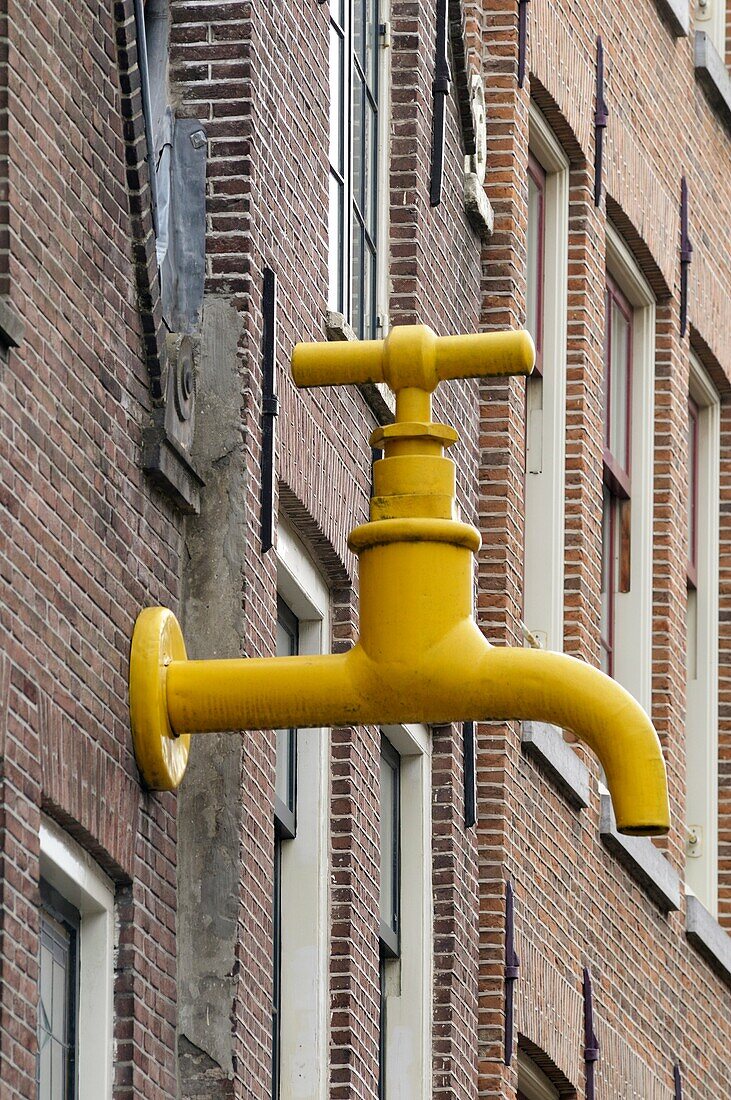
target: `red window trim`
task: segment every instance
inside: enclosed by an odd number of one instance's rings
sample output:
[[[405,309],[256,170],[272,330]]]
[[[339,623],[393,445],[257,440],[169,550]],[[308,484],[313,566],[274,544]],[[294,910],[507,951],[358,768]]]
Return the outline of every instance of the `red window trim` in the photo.
[[[700,409],[696,402],[689,395],[688,402],[689,423],[691,420],[694,424],[692,448],[692,465],[690,452],[688,456],[689,473],[692,469],[692,479],[689,478],[688,490],[690,495],[690,529],[688,533],[688,558],[686,570],[688,588],[697,589],[698,530],[698,487],[699,427]]]
[[[536,355],[535,374],[542,376],[543,370],[544,294],[545,236],[545,189],[547,172],[533,154],[529,152],[528,167],[528,173],[538,189],[539,197],[539,221],[537,234],[538,246],[537,270],[536,305],[536,330],[535,337]]]

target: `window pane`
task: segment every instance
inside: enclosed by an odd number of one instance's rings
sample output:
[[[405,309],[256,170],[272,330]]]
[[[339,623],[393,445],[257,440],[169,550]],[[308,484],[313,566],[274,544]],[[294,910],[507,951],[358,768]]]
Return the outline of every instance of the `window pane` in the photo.
[[[363,338],[370,339],[376,336],[375,294],[375,254],[366,242],[364,253],[364,311]]]
[[[611,676],[612,673],[614,574],[613,552],[613,498],[608,488],[604,485],[603,493],[601,579],[601,615],[600,624],[601,646],[601,669]]]
[[[341,175],[343,174],[342,153],[342,136],[344,125],[342,94],[343,66],[344,42],[339,32],[331,24],[330,31],[330,148],[329,155],[331,165],[336,168]]]
[[[281,729],[276,731],[276,758],[275,793],[285,807],[294,813],[296,786],[296,731],[292,729]],[[277,621],[276,654],[279,658],[296,655],[298,651],[298,643],[297,620],[286,606],[280,602]]]
[[[378,77],[377,68],[378,46],[378,0],[365,0],[366,16],[366,33],[364,67],[364,72],[372,93],[377,95]]]
[[[542,254],[542,212],[543,200],[542,193],[532,175],[528,175],[529,196],[528,201],[527,252],[527,294],[526,325],[534,340],[537,349],[540,348],[541,330],[539,312],[542,294],[541,280]]]
[[[364,132],[364,93],[362,80],[355,63],[353,67],[352,102],[352,188],[353,202],[362,213],[364,209],[365,180],[364,145],[365,141]]]
[[[364,327],[363,266],[363,230],[354,207],[353,226],[352,288],[352,325],[360,339],[365,337]]]
[[[611,300],[611,353],[609,387],[609,419],[610,425],[609,448],[613,456],[623,470],[629,471],[629,435],[628,414],[629,410],[630,326],[626,317],[616,302]]]
[[[377,167],[376,163],[377,143],[377,119],[375,110],[371,101],[367,99],[365,111],[364,152],[364,205],[362,210],[364,222],[372,239],[376,240],[377,193]]]
[[[37,1072],[38,1095],[44,1100],[72,1100],[75,1095],[76,1039],[76,992],[78,980],[78,958],[77,939],[80,920],[78,912],[43,881],[41,887],[43,902],[41,918],[38,1024],[38,1045]]]
[[[697,518],[698,496],[698,475],[697,471],[698,451],[698,410],[693,402],[689,402],[687,451],[688,455],[687,525],[688,551],[688,561],[690,565],[695,566],[697,561]]]
[[[329,259],[329,290],[328,299],[330,308],[343,313],[343,225],[344,203],[343,185],[331,172],[330,177],[329,200],[329,225],[328,229]]]
[[[400,837],[399,806],[399,786],[400,758],[387,741],[383,738],[380,765],[380,917],[384,937],[389,933],[386,943],[391,953],[396,950],[399,927],[399,859]]]

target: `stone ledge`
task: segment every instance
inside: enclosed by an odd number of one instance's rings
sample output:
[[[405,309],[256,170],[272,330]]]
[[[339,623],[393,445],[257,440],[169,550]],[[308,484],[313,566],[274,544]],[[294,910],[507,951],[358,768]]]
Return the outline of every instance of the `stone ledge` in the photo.
[[[731,985],[731,937],[705,908],[696,896],[689,894],[686,899],[686,936],[726,983]]]
[[[24,333],[24,324],[9,301],[5,298],[0,298],[0,348],[7,349],[20,346]]]
[[[385,383],[363,383],[356,386],[366,401],[379,424],[387,424],[394,422],[395,410],[395,396]],[[328,341],[352,341],[359,340],[351,325],[347,322],[343,314],[333,311],[327,311],[325,317],[325,327]]]
[[[525,754],[537,762],[553,784],[575,809],[582,809],[588,806],[590,798],[590,772],[564,738],[558,728],[546,723],[526,721],[522,725],[522,748]]]
[[[657,0],[657,5],[661,12],[668,22],[675,37],[687,37],[689,33],[690,18],[689,17],[689,5],[688,0]]]
[[[618,833],[610,794],[601,792],[600,836],[607,849],[614,854],[630,875],[665,912],[676,911],[680,908],[680,879],[665,857],[649,838],[628,836]]]
[[[725,64],[707,34],[696,30],[694,42],[695,68],[697,76],[711,102],[723,119],[727,126],[731,126],[731,79]]]
[[[490,237],[494,228],[494,214],[493,209],[478,176],[471,172],[466,172],[464,182],[464,201],[466,213],[473,228],[484,240]]]

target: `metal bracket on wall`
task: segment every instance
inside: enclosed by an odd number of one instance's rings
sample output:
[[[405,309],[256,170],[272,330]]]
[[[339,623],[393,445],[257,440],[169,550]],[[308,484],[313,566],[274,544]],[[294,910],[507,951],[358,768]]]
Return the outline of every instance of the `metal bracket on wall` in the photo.
[[[514,1031],[514,986],[519,977],[520,961],[515,949],[514,936],[514,892],[512,884],[507,880],[506,885],[505,938],[505,956],[504,973],[505,1007],[504,1054],[504,1064],[510,1067],[512,1060],[512,1055]]]
[[[437,0],[436,25],[435,73],[432,87],[433,97],[433,113],[430,188],[430,206],[436,206],[441,202],[443,177],[446,109],[446,99],[450,92],[451,74],[448,55],[448,0]]]
[[[687,327],[688,303],[688,283],[689,269],[692,258],[693,249],[688,232],[688,190],[686,177],[682,176],[681,182],[680,224],[681,230],[681,249],[680,260],[681,266],[680,275],[681,279],[680,290],[680,335],[684,337]]]
[[[588,968],[583,969],[584,1023],[584,1056],[586,1079],[586,1100],[595,1100],[595,1066],[600,1054],[599,1042],[594,1029],[593,994],[591,976]]]
[[[278,339],[277,324],[277,276],[272,269],[266,268],[264,272],[262,309],[263,315],[262,413],[261,490],[260,504],[261,512],[261,533],[262,553],[266,552],[274,545],[274,496],[276,421],[279,411],[279,402],[276,390],[276,360]]]
[[[465,828],[471,828],[477,823],[476,770],[476,746],[474,721],[463,722],[463,768],[464,790],[464,806]]]
[[[603,143],[604,131],[607,127],[609,111],[604,96],[604,53],[602,40],[600,35],[597,40],[596,86],[595,131],[595,169],[594,196],[595,206],[599,206],[601,201],[603,168]]]
[[[527,49],[528,27],[528,8],[529,0],[519,0],[518,7],[518,87],[523,88],[525,79]]]

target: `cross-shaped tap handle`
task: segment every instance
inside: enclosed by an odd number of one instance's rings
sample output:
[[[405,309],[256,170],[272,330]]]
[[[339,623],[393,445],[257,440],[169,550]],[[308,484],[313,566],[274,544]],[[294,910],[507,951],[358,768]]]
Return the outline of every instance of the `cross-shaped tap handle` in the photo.
[[[535,350],[532,338],[527,331],[510,331],[439,337],[426,325],[395,326],[384,340],[355,341],[297,344],[292,353],[292,373],[297,386],[308,387],[384,382],[396,393],[404,389],[417,389],[431,394],[440,382],[448,379],[530,374],[535,363]]]

